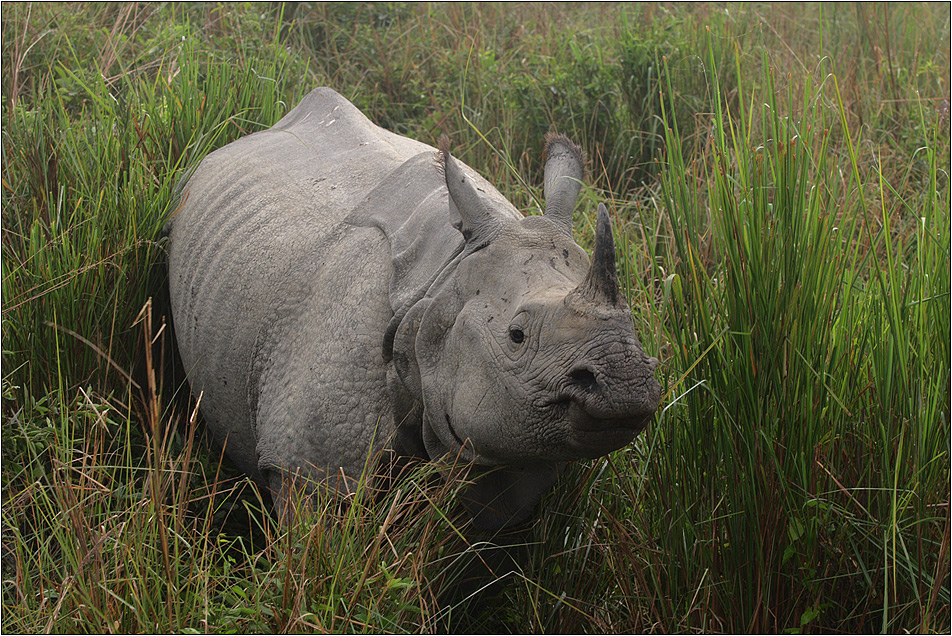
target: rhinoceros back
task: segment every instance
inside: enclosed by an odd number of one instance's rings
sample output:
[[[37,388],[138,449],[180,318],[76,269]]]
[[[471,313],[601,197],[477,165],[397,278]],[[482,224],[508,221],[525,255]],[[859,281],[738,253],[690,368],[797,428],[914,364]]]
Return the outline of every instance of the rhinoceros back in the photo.
[[[344,236],[357,230],[342,221],[376,184],[408,159],[432,148],[379,128],[336,92],[324,88],[313,91],[273,128],[245,137],[208,155],[180,190],[180,208],[172,218],[170,232],[169,281],[178,347],[194,394],[202,394],[202,411],[209,428],[242,470],[259,478],[259,434],[256,421],[263,374],[267,368],[293,363],[280,357],[300,336],[285,336],[299,327],[315,293],[315,282],[329,270],[350,270],[367,280],[355,281],[357,296],[362,285],[368,295],[380,295],[390,282],[389,257],[375,259],[365,254],[351,255],[352,263],[341,252],[349,242],[386,249],[384,234],[372,228],[363,228],[366,238]],[[386,298],[367,300],[370,323],[380,322]],[[279,382],[293,383],[293,372]],[[328,321],[332,317],[318,315],[314,321]],[[377,328],[369,323],[363,331]]]

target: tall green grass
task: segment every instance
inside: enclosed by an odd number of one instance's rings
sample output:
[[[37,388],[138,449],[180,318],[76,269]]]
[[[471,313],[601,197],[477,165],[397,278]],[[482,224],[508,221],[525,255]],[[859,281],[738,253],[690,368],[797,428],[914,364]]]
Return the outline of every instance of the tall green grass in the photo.
[[[116,368],[107,363],[107,351],[126,361],[137,338],[116,336],[130,325],[147,298],[161,289],[159,230],[171,213],[173,188],[186,169],[217,146],[270,125],[287,112],[304,91],[285,75],[302,73],[306,64],[291,61],[284,50],[274,47],[258,60],[236,64],[228,55],[202,49],[197,37],[185,26],[158,60],[126,59],[114,81],[98,69],[87,68],[67,38],[49,74],[61,78],[57,89],[41,85],[9,102],[5,125],[3,294],[6,317],[4,348],[24,363],[10,375],[12,383],[36,394],[56,387],[56,355],[68,355],[69,374],[92,380],[98,389]],[[39,335],[60,329],[59,339]],[[81,325],[82,338],[71,334]]]
[[[941,5],[774,6],[306,4],[288,15],[280,5],[172,5],[5,5],[3,14],[2,323],[3,629],[14,631],[265,631],[428,632],[462,628],[486,631],[948,631],[950,618],[949,553],[950,260],[948,8]],[[442,479],[433,466],[420,466],[386,493],[356,501],[321,503],[286,526],[273,523],[262,495],[203,442],[201,420],[176,368],[165,305],[162,224],[173,211],[174,184],[210,150],[274,123],[318,84],[333,86],[389,129],[429,142],[447,130],[460,145],[459,152],[526,212],[538,206],[542,139],[551,126],[579,140],[589,153],[591,175],[576,218],[576,238],[590,246],[596,202],[608,199],[615,215],[620,275],[645,347],[664,361],[665,404],[645,436],[612,456],[571,467],[533,524],[512,537],[472,537],[451,511],[463,477]],[[462,584],[484,561],[494,575]],[[467,597],[506,572],[508,584]]]
[[[928,617],[937,576],[944,579],[948,564],[936,560],[947,515],[949,341],[948,300],[949,281],[948,260],[949,215],[931,175],[922,179],[925,200],[911,202],[897,196],[890,211],[882,194],[892,187],[874,162],[860,166],[835,78],[823,63],[799,90],[777,86],[769,58],[757,87],[739,86],[739,108],[732,110],[721,100],[715,67],[712,151],[702,166],[690,166],[681,154],[676,121],[668,128],[669,168],[661,180],[678,264],[670,280],[669,332],[678,369],[687,370],[673,394],[687,418],[670,418],[657,432],[671,459],[647,483],[665,485],[654,494],[672,517],[661,535],[662,546],[677,557],[666,591],[669,598],[708,577],[709,601],[747,619],[747,629],[771,631],[804,624],[831,629],[850,621],[861,629],[894,631],[914,617]],[[890,232],[890,216],[922,215],[916,233],[908,238]],[[831,147],[830,128],[840,119],[846,147]],[[932,176],[938,170],[935,146],[922,148]],[[926,542],[932,549],[909,550]],[[939,628],[926,620],[920,629]],[[716,628],[704,622],[687,627]]]
[[[81,388],[74,402],[51,408],[38,403],[28,412],[21,411],[7,424],[19,426],[23,417],[43,418],[49,431],[48,448],[36,449],[29,457],[33,480],[5,497],[4,533],[5,559],[3,587],[4,629],[20,632],[62,631],[110,633],[151,632],[318,632],[443,631],[453,624],[454,605],[439,602],[444,580],[458,580],[459,561],[476,558],[480,547],[468,545],[457,530],[459,523],[442,512],[463,480],[434,478],[432,467],[422,466],[408,482],[378,500],[339,502],[326,498],[312,508],[295,501],[295,520],[279,526],[269,516],[270,501],[245,480],[223,478],[214,455],[209,458],[197,431],[197,403],[187,417],[159,414],[162,407],[151,368],[164,345],[163,333],[154,333],[150,305],[146,304],[138,329],[146,342],[147,413],[139,422],[131,405],[101,400]],[[14,433],[32,438],[25,430]]]

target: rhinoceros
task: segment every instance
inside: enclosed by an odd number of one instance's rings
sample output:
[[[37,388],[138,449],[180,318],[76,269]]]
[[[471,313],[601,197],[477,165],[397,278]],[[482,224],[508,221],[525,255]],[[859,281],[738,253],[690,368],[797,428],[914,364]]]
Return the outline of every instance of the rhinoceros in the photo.
[[[611,224],[605,206],[599,205],[593,259],[572,240],[572,217],[584,172],[581,150],[563,135],[549,135],[544,172],[545,215],[524,216],[473,169],[453,159],[445,142],[440,150],[378,127],[334,90],[318,87],[272,128],[246,136],[208,155],[179,188],[179,206],[169,223],[168,269],[172,314],[179,352],[208,429],[237,467],[273,492],[278,503],[290,482],[351,492],[382,450],[392,455],[471,464],[475,476],[464,497],[476,528],[497,529],[525,522],[568,461],[602,456],[631,442],[657,409],[661,388],[654,375],[658,361],[643,351],[617,280]]]

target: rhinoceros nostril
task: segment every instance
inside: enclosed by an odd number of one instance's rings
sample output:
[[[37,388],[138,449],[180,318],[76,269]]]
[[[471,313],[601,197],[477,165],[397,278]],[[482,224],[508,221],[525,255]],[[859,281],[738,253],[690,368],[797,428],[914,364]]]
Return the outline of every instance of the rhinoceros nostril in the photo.
[[[594,391],[597,387],[597,381],[594,373],[589,368],[575,368],[569,373],[569,377],[572,383],[587,391]]]

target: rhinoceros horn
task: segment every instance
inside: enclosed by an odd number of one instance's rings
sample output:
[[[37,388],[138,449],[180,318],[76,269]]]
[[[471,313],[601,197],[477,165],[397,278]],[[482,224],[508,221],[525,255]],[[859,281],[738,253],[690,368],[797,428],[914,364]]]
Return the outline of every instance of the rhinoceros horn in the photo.
[[[546,137],[544,177],[544,193],[546,201],[545,217],[550,219],[565,233],[570,237],[572,236],[572,216],[580,190],[584,173],[584,162],[581,149],[563,134],[548,133]]]
[[[600,203],[598,207],[595,246],[589,270],[584,280],[571,292],[566,296],[565,303],[575,306],[593,304],[617,308],[621,307],[620,297],[615,262],[614,242],[609,214],[604,204]]]
[[[454,206],[459,214],[461,223],[458,227],[467,243],[473,247],[479,247],[488,243],[497,232],[501,224],[498,218],[492,214],[486,200],[482,197],[471,179],[466,176],[450,153],[448,135],[442,134],[440,140],[438,162],[442,169],[451,200],[451,210]]]

